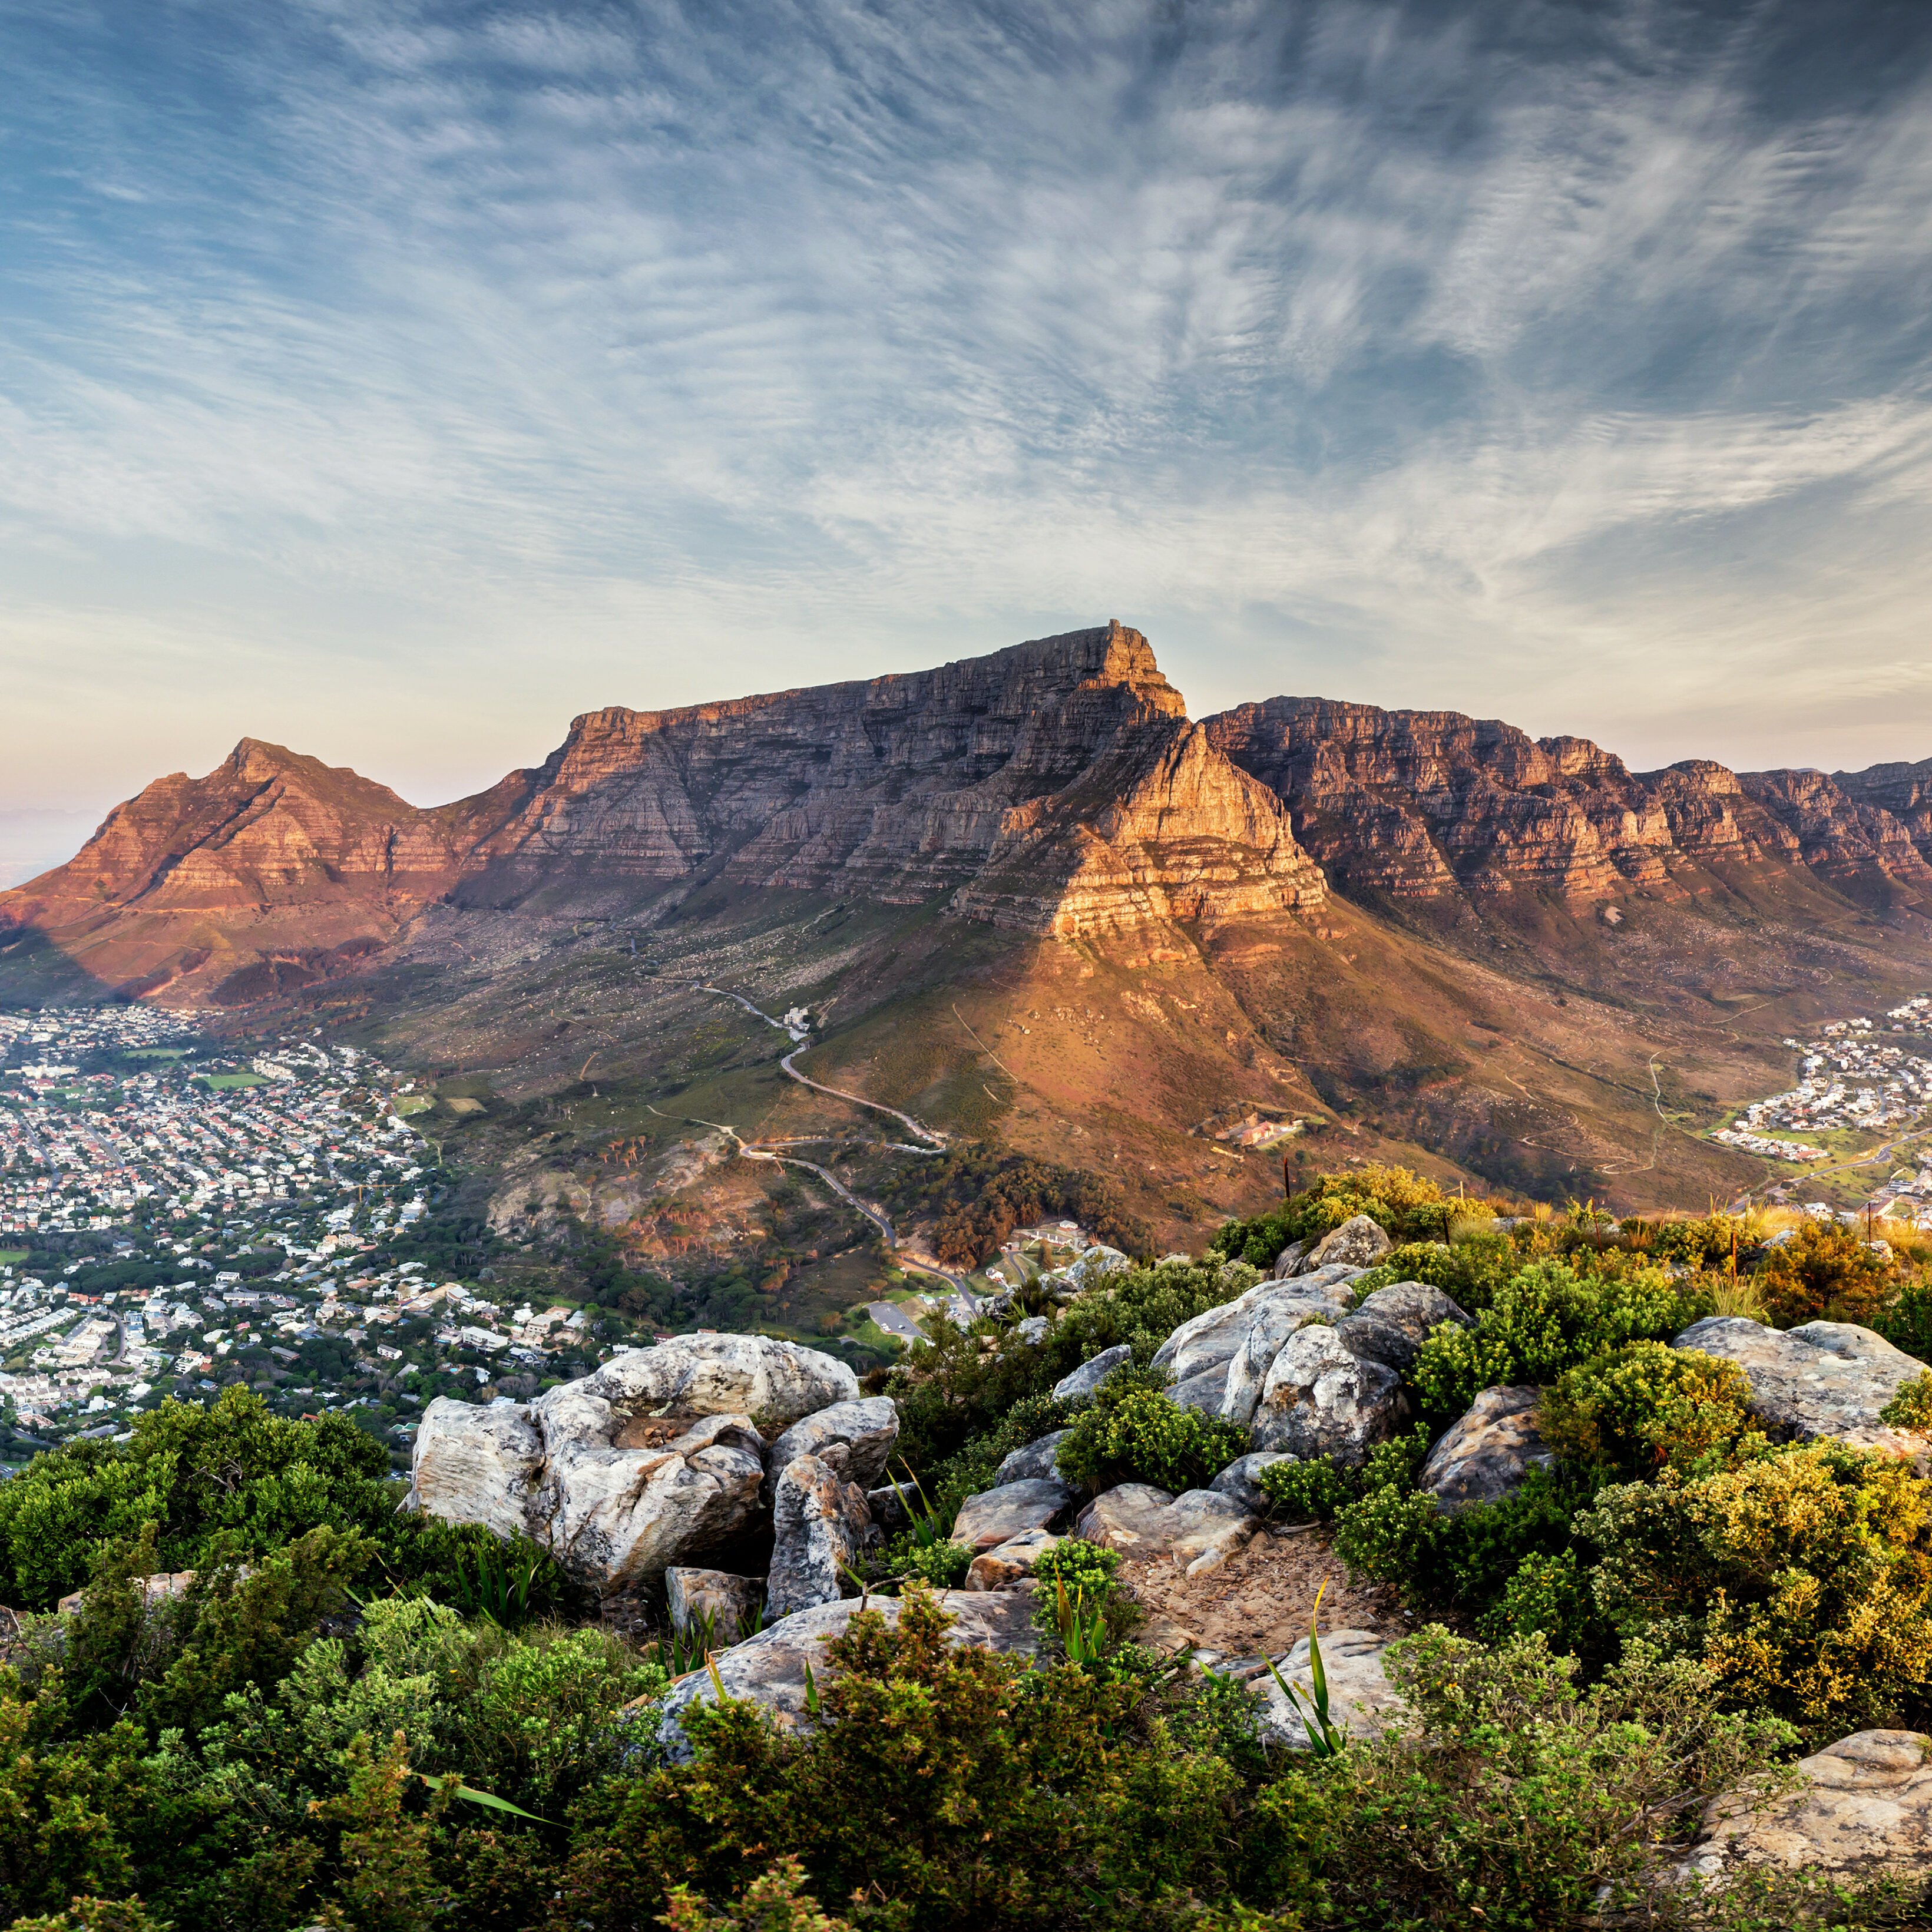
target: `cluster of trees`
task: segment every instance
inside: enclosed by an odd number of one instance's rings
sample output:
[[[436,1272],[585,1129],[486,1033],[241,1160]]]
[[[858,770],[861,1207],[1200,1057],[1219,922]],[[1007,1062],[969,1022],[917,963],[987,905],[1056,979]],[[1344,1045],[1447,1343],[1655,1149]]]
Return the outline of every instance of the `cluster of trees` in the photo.
[[[883,1191],[885,1203],[896,1216],[935,1219],[934,1252],[946,1264],[970,1268],[990,1258],[1016,1228],[1063,1217],[1076,1220],[1100,1240],[1130,1253],[1144,1253],[1152,1238],[1147,1226],[1126,1210],[1116,1184],[1106,1177],[974,1144],[954,1148],[939,1158],[908,1161]]]

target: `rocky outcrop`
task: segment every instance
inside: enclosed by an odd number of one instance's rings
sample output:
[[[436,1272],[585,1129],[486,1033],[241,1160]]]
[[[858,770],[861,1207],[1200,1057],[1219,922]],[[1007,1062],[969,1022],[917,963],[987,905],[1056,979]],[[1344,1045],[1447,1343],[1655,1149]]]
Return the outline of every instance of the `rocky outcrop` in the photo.
[[[988,1550],[1029,1532],[1048,1530],[1068,1516],[1078,1498],[1072,1486],[1056,1478],[1046,1476],[1010,1483],[965,1497],[951,1531],[952,1540],[974,1550]]]
[[[681,1633],[707,1630],[719,1646],[729,1647],[758,1616],[765,1601],[766,1586],[763,1579],[711,1570],[673,1566],[666,1570],[664,1579],[668,1613],[673,1628]]]
[[[1751,1788],[1723,1796],[1708,1808],[1701,1831],[1682,1868],[1683,1876],[1718,1885],[1750,1868],[1810,1872],[1858,1886],[1891,1877],[1922,1884],[1932,1868],[1932,1738],[1917,1732],[1876,1730],[1856,1732],[1800,1761],[1796,1768],[1803,1781],[1796,1790],[1772,1797]]]
[[[1404,1281],[1372,1292],[1336,1324],[1337,1334],[1352,1352],[1406,1374],[1430,1334],[1444,1324],[1470,1326],[1472,1318],[1444,1291],[1431,1285]]]
[[[1082,1514],[1073,1532],[1083,1540],[1140,1558],[1165,1557],[1192,1576],[1218,1568],[1246,1546],[1262,1526],[1259,1518],[1234,1496],[1211,1490],[1190,1490],[1177,1497],[1152,1485],[1129,1484],[1101,1492]]]
[[[1358,1271],[1339,1266],[1289,1282],[1264,1280],[1226,1304],[1209,1309],[1174,1329],[1156,1352],[1151,1366],[1168,1376],[1174,1400],[1210,1414],[1226,1414],[1246,1423],[1276,1354],[1288,1336],[1310,1322],[1334,1318],[1346,1311],[1353,1298],[1348,1285]]]
[[[1089,1401],[1102,1381],[1118,1370],[1130,1365],[1132,1351],[1129,1345],[1120,1344],[1096,1354],[1057,1382],[1051,1392],[1053,1400],[1065,1402]]]
[[[1054,1430],[1009,1454],[1002,1461],[995,1473],[995,1486],[1040,1478],[1058,1480],[1057,1460],[1058,1449],[1070,1435],[1070,1430]]]
[[[1262,1472],[1276,1462],[1294,1460],[1281,1451],[1256,1451],[1240,1457],[1213,1478],[1209,1487],[1235,1500],[1248,1512],[1258,1517],[1266,1516],[1275,1505],[1258,1482]]]
[[[1530,1469],[1552,1468],[1555,1457],[1543,1442],[1537,1418],[1541,1391],[1532,1386],[1498,1386],[1480,1391],[1469,1409],[1432,1446],[1419,1477],[1419,1487],[1435,1496],[1446,1513],[1500,1502],[1520,1489]]]
[[[1294,1263],[1293,1271],[1296,1276],[1314,1274],[1328,1267],[1339,1266],[1365,1270],[1375,1267],[1390,1251],[1393,1244],[1386,1231],[1370,1216],[1359,1214],[1348,1219],[1319,1240],[1304,1258]]]
[[[887,1396],[875,1396],[832,1403],[803,1418],[784,1430],[770,1449],[768,1489],[776,1484],[778,1475],[800,1456],[811,1455],[827,1462],[846,1480],[866,1489],[881,1485],[900,1430],[897,1406]]]
[[[1329,1631],[1318,1638],[1329,1693],[1330,1719],[1354,1738],[1371,1738],[1400,1720],[1404,1702],[1387,1677],[1384,1662],[1388,1641],[1368,1630],[1347,1629]],[[1307,1727],[1300,1712],[1269,1673],[1263,1673],[1252,1686],[1259,1701],[1258,1718],[1264,1734],[1290,1750],[1306,1750],[1311,1746]],[[1276,1669],[1307,1708],[1313,1705],[1310,1642],[1305,1637],[1276,1662]]]
[[[1674,1345],[1736,1362],[1751,1384],[1750,1412],[1775,1438],[1808,1440],[1828,1436],[1905,1456],[1922,1456],[1929,1447],[1924,1436],[1882,1423],[1879,1414],[1905,1384],[1926,1372],[1927,1364],[1898,1349],[1870,1330],[1856,1324],[1816,1322],[1781,1333],[1743,1318],[1712,1316],[1698,1322],[1675,1338]]]
[[[818,1457],[803,1454],[792,1460],[778,1477],[772,1508],[774,1543],[766,1586],[766,1600],[772,1615],[782,1617],[839,1599],[854,1564],[881,1539],[871,1518],[864,1492]]]
[[[718,1549],[748,1528],[760,1514],[766,1444],[751,1419],[752,1412],[784,1424],[842,1402],[862,1411],[851,1370],[830,1356],[766,1337],[729,1335],[692,1336],[616,1356],[590,1376],[548,1390],[530,1405],[500,1401],[482,1408],[439,1397],[427,1408],[414,1446],[411,1493],[418,1508],[447,1522],[482,1523],[502,1536],[531,1535],[582,1581],[609,1592],[654,1586],[667,1568]],[[855,1425],[832,1448],[849,1460],[854,1436],[876,1439]]]
[[[796,1732],[812,1721],[809,1705],[814,1689],[821,1696],[836,1674],[825,1649],[862,1608],[859,1599],[844,1599],[793,1615],[713,1658],[714,1669],[696,1671],[675,1682],[655,1708],[658,1743],[673,1762],[687,1762],[693,1753],[680,1719],[695,1703],[716,1704],[720,1685],[725,1696],[756,1702],[780,1731]],[[945,1640],[954,1648],[981,1648],[1030,1660],[1038,1654],[1039,1639],[1032,1626],[1032,1599],[1024,1592],[992,1593],[950,1592],[938,1594],[938,1603],[952,1619]],[[902,1607],[896,1600],[874,1597],[863,1606],[896,1624]]]
[[[1360,1467],[1374,1444],[1388,1439],[1408,1418],[1408,1406],[1396,1370],[1352,1350],[1337,1325],[1304,1327],[1285,1342],[1268,1372],[1250,1426],[1250,1438],[1257,1448],[1283,1450],[1302,1459],[1328,1456],[1346,1467]]]

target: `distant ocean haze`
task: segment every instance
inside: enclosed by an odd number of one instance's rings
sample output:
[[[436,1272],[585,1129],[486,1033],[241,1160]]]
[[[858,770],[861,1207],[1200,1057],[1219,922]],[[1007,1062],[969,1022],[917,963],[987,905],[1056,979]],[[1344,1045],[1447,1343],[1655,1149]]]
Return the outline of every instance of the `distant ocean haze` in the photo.
[[[0,808],[0,890],[22,884],[73,857],[105,815],[105,808]]]

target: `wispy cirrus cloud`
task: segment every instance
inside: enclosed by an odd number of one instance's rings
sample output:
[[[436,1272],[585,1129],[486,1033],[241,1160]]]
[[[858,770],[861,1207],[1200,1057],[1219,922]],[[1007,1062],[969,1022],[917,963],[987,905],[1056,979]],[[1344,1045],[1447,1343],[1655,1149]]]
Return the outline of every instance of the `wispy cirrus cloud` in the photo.
[[[1634,757],[1844,762],[1932,752],[1932,691],[1914,670],[1932,569],[1928,281],[1932,278],[1932,33],[1893,10],[1627,4],[1599,8],[1102,0],[1060,9],[652,0],[565,9],[424,0],[180,0],[142,13],[0,4],[0,54],[20,76],[0,156],[0,562],[14,590],[0,637],[47,754],[9,773],[20,802],[112,796],[164,767],[208,765],[244,729],[365,766],[417,796],[448,794],[536,756],[587,704],[658,704],[914,664],[1112,615],[1142,623],[1198,709],[1285,688],[1475,710],[1599,736]]]

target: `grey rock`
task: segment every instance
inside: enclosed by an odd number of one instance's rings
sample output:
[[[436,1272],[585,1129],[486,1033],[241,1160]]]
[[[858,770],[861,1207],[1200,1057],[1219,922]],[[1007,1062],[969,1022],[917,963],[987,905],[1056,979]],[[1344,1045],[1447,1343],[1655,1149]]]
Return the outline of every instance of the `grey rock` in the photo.
[[[1299,1280],[1291,1284],[1270,1280],[1258,1282],[1228,1302],[1205,1310],[1178,1327],[1158,1348],[1150,1364],[1178,1383],[1229,1362],[1244,1344],[1260,1312],[1275,1306],[1304,1307],[1335,1317],[1346,1312],[1353,1300],[1343,1278],[1349,1271],[1338,1269],[1318,1279]]]
[[[1444,1291],[1426,1284],[1407,1282],[1389,1285],[1369,1294],[1336,1326],[1352,1352],[1378,1360],[1402,1373],[1408,1371],[1432,1330],[1446,1322],[1469,1327],[1472,1319]]]
[[[1078,1366],[1055,1384],[1051,1394],[1055,1400],[1072,1402],[1088,1400],[1106,1376],[1132,1362],[1132,1347],[1122,1343],[1103,1351]]]
[[[1065,1429],[1053,1431],[1007,1454],[995,1473],[995,1487],[1030,1480],[1044,1479],[1060,1480],[1055,1460],[1060,1445],[1066,1440],[1072,1431]]]
[[[1162,1538],[1166,1512],[1174,1500],[1172,1493],[1151,1485],[1128,1484],[1100,1492],[1080,1515],[1074,1534],[1083,1540],[1127,1554],[1154,1553],[1166,1546]]]
[[[1374,1268],[1394,1246],[1387,1232],[1369,1216],[1357,1214],[1323,1237],[1295,1266],[1298,1274],[1310,1274],[1328,1264],[1340,1264],[1363,1270]]]
[[[862,1610],[861,1600],[848,1599],[821,1605],[788,1617],[714,1659],[717,1683],[710,1670],[700,1670],[676,1680],[657,1705],[639,1706],[640,1720],[656,1720],[657,1740],[672,1762],[688,1762],[693,1752],[678,1720],[694,1703],[716,1703],[719,1682],[727,1696],[757,1702],[781,1732],[798,1732],[809,1725],[808,1670],[821,1697],[837,1674],[825,1648]],[[1039,1654],[1040,1639],[1032,1624],[1032,1599],[1027,1592],[980,1593],[963,1592],[937,1592],[939,1604],[952,1619],[945,1640],[954,1648],[981,1648],[1030,1660]],[[896,1624],[902,1607],[897,1600],[873,1597],[862,1607]]]
[[[1353,1738],[1373,1737],[1400,1720],[1404,1702],[1386,1676],[1384,1659],[1388,1641],[1371,1631],[1344,1628],[1322,1634],[1319,1638],[1332,1718]],[[1264,1673],[1252,1685],[1260,1702],[1259,1721],[1264,1734],[1292,1750],[1310,1749],[1310,1737],[1304,1718],[1271,1674]],[[1305,1637],[1276,1661],[1276,1670],[1307,1705],[1312,1694],[1310,1641]]]
[[[727,1648],[739,1640],[739,1630],[755,1616],[766,1598],[764,1580],[706,1569],[673,1566],[666,1570],[664,1578],[669,1616],[674,1629],[682,1633],[710,1622],[717,1646]]]
[[[835,1403],[856,1400],[860,1392],[850,1366],[827,1354],[788,1342],[758,1336],[716,1334],[676,1336],[648,1348],[621,1352],[573,1388],[606,1402],[624,1419],[660,1409],[680,1417],[727,1413],[746,1415],[783,1427]]]
[[[1420,1488],[1436,1496],[1445,1513],[1499,1502],[1520,1490],[1530,1469],[1552,1468],[1556,1460],[1541,1437],[1536,1416],[1540,1391],[1530,1386],[1497,1386],[1481,1390],[1468,1411],[1447,1430],[1432,1448],[1419,1478]]]
[[[1288,1244],[1276,1256],[1270,1271],[1273,1278],[1279,1280],[1288,1278],[1307,1252],[1308,1244],[1304,1240]]]
[[[1022,1480],[966,1497],[952,1528],[952,1539],[977,1551],[992,1549],[1030,1530],[1048,1530],[1068,1516],[1077,1498],[1071,1486],[1054,1478]]]
[[[842,1478],[820,1459],[808,1455],[795,1458],[779,1476],[773,1503],[774,1546],[768,1582],[768,1600],[773,1614],[782,1617],[840,1598],[847,1570],[862,1552],[879,1540],[862,1489]]]
[[[782,1470],[799,1456],[810,1454],[826,1460],[828,1450],[842,1446],[847,1451],[841,1474],[866,1489],[881,1484],[899,1432],[897,1406],[885,1396],[838,1402],[817,1412],[788,1427],[772,1446],[769,1456],[768,1492]]]
[[[1750,1412],[1773,1436],[1804,1441],[1828,1436],[1910,1458],[1924,1456],[1928,1447],[1924,1436],[1880,1423],[1880,1413],[1905,1384],[1925,1372],[1928,1366],[1861,1325],[1817,1321],[1781,1334],[1744,1318],[1712,1316],[1698,1322],[1675,1338],[1673,1346],[1733,1360],[1742,1369],[1751,1386]]]
[[[1250,1313],[1247,1330],[1225,1370],[1217,1413],[1244,1427],[1250,1424],[1273,1364],[1288,1338],[1304,1327],[1335,1318],[1346,1304],[1346,1287],[1303,1292],[1299,1283],[1278,1285],[1278,1292],[1257,1301]]]
[[[1227,1365],[1220,1364],[1170,1385],[1165,1393],[1180,1406],[1209,1416],[1218,1416],[1225,1399],[1228,1372]]]
[[[1065,1266],[1042,1275],[1040,1280],[1058,1301],[1070,1300],[1093,1288],[1110,1275],[1131,1269],[1132,1263],[1124,1252],[1106,1245],[1096,1243]]]
[[[411,1498],[424,1513],[447,1522],[481,1524],[505,1539],[532,1533],[531,1500],[546,1460],[544,1438],[528,1406],[507,1402],[479,1406],[436,1396],[424,1410],[412,1450]]]
[[[1265,1516],[1274,1505],[1258,1483],[1261,1471],[1274,1463],[1294,1459],[1280,1451],[1256,1451],[1241,1456],[1213,1478],[1209,1487],[1240,1502],[1244,1509],[1257,1516]]]
[[[1022,1342],[1029,1346],[1037,1346],[1045,1341],[1052,1325],[1048,1317],[1042,1314],[1025,1317],[1016,1324],[1013,1334]]]
[[[1774,1796],[1753,1784],[1721,1796],[1707,1808],[1700,1832],[1678,1875],[1718,1886],[1748,1869],[1816,1872],[1834,1880],[1864,1884],[1889,1878],[1922,1885],[1932,1868],[1932,1736],[1912,1731],[1874,1730],[1853,1734],[1798,1762],[1796,1769],[1804,1780],[1796,1790]]]
[[[1063,1539],[1044,1530],[1029,1531],[975,1557],[969,1567],[964,1588],[970,1592],[1010,1589],[1030,1575],[1039,1557]]]
[[[1250,1439],[1255,1448],[1282,1450],[1303,1458],[1328,1455],[1345,1466],[1359,1467],[1373,1445],[1388,1438],[1408,1417],[1408,1405],[1395,1370],[1351,1352],[1336,1327],[1312,1326],[1302,1328],[1286,1342],[1270,1370],[1251,1424]]]
[[[896,1490],[889,1484],[866,1491],[868,1509],[874,1525],[884,1537],[891,1538],[911,1528],[912,1516],[907,1504],[918,1505],[917,1492],[909,1484],[902,1484]]]

